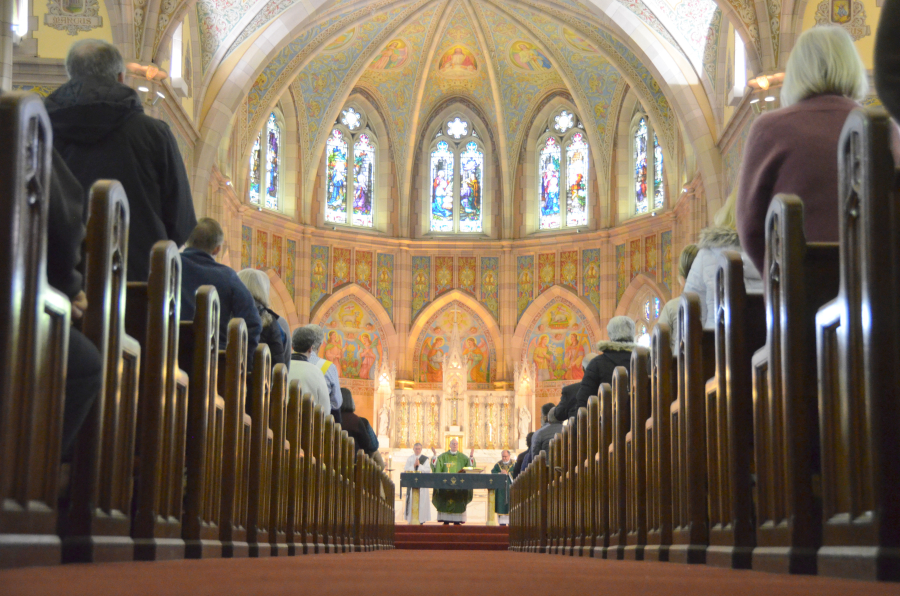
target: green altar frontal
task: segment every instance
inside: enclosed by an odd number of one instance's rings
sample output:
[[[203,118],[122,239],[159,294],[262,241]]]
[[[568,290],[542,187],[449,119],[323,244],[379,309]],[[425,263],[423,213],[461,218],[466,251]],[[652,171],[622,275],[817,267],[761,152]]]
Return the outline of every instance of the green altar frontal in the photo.
[[[410,524],[419,525],[419,489],[473,490],[484,489],[489,491],[488,498],[487,525],[492,526],[498,525],[495,508],[497,490],[507,491],[512,482],[507,474],[497,474],[435,473],[427,474],[415,473],[400,473],[400,487],[411,489],[410,497],[412,500]]]

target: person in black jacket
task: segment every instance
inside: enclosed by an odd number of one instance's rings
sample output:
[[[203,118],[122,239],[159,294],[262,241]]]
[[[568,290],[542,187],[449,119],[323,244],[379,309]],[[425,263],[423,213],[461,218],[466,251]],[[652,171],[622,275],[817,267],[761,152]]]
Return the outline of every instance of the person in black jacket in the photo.
[[[129,202],[130,220],[127,275],[129,281],[146,281],[149,274],[149,255],[153,244],[160,240],[171,240],[182,246],[197,223],[186,170],[174,137],[167,124],[144,114],[137,92],[124,84],[124,61],[116,46],[101,40],[88,39],[74,42],[66,58],[66,69],[70,80],[55,91],[44,102],[53,127],[54,145],[85,191],[98,179],[115,179],[122,183]]]
[[[515,465],[512,474],[512,478],[515,479],[519,475],[530,460],[530,450],[532,443],[534,432],[529,432],[526,436],[526,449],[517,456]]]
[[[589,362],[579,389],[574,407],[576,412],[579,407],[586,407],[590,396],[598,395],[599,388],[602,383],[611,383],[614,370],[618,366],[629,367],[630,363],[631,353],[636,346],[634,342],[635,334],[635,322],[627,316],[617,316],[610,319],[607,328],[609,340],[598,342],[597,349],[600,354]]]
[[[196,293],[201,285],[212,285],[217,289],[220,305],[220,349],[225,349],[227,342],[227,330],[231,318],[243,318],[247,327],[248,335],[248,356],[253,354],[259,342],[262,324],[253,296],[232,268],[216,261],[224,243],[224,232],[216,220],[209,218],[202,218],[187,239],[185,250],[181,254],[182,268],[181,319],[187,321],[193,320],[196,308]],[[252,356],[248,362],[252,364]]]
[[[342,429],[347,431],[349,436],[354,439],[355,445],[355,451],[363,450],[366,455],[373,455],[377,453],[379,445],[377,438],[368,420],[355,414],[355,404],[350,390],[344,387],[341,388],[342,399],[342,403],[340,408],[342,417],[341,425]]]
[[[246,287],[253,298],[263,327],[260,332],[259,341],[268,345],[271,355],[272,367],[280,363],[289,368],[291,353],[291,344],[279,321],[279,315],[270,309],[270,281],[266,273],[255,269],[242,269],[237,275],[240,280]],[[252,360],[252,355],[247,354]]]
[[[900,0],[886,0],[882,8],[875,42],[874,67],[875,86],[879,97],[885,107],[891,114],[895,120],[900,121],[900,34]]]
[[[572,417],[577,415],[578,407],[576,399],[581,386],[581,381],[563,387],[560,401],[556,408],[555,417],[560,420],[567,420]],[[582,361],[582,369],[585,370],[590,362],[597,356],[597,353],[591,352],[584,357]]]

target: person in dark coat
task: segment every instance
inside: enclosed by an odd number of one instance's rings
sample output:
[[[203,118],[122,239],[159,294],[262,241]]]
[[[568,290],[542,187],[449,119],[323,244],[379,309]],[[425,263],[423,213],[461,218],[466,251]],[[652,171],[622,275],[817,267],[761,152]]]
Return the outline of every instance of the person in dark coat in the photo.
[[[342,398],[341,410],[342,420],[341,425],[342,429],[347,431],[349,436],[354,439],[355,445],[355,451],[363,450],[366,455],[372,455],[377,453],[379,445],[377,438],[368,420],[355,414],[355,404],[350,390],[343,387],[341,388]]]
[[[181,319],[187,321],[193,320],[196,308],[196,293],[201,285],[211,285],[216,288],[220,303],[220,349],[225,349],[227,342],[227,330],[231,318],[243,318],[247,327],[248,335],[248,354],[252,355],[260,339],[262,324],[253,296],[231,267],[217,262],[216,258],[220,253],[224,243],[224,232],[216,220],[209,218],[202,218],[187,239],[185,250],[181,254],[182,268]],[[248,363],[252,364],[252,357]]]
[[[237,274],[241,282],[246,286],[254,300],[262,325],[259,341],[268,345],[271,353],[272,367],[280,363],[290,366],[291,352],[291,343],[283,330],[283,326],[279,322],[279,315],[270,309],[270,280],[264,272],[254,269],[243,269]]]
[[[874,62],[874,70],[875,86],[879,97],[885,107],[896,121],[900,122],[900,34],[900,0],[886,0],[882,7],[875,41]]]
[[[557,406],[555,415],[558,420],[567,420],[572,417],[577,416],[578,409],[577,400],[577,396],[581,386],[581,381],[564,386],[561,393],[561,400]],[[597,353],[591,352],[582,359],[582,369],[585,370],[591,360],[597,356]]]
[[[597,350],[600,354],[591,360],[586,369],[576,398],[575,411],[580,407],[586,407],[589,397],[598,395],[600,384],[605,383],[611,383],[614,370],[619,366],[630,367],[631,353],[636,346],[634,342],[635,336],[635,324],[633,320],[625,316],[612,317],[607,326],[609,341],[598,341]]]
[[[149,254],[154,243],[161,240],[171,240],[182,246],[197,223],[186,170],[174,137],[168,125],[160,120],[145,115],[138,93],[124,84],[124,60],[116,47],[104,41],[89,39],[77,41],[71,46],[65,63],[70,80],[55,91],[44,102],[53,127],[54,145],[85,192],[97,179],[115,179],[122,183],[129,202],[130,220],[127,276],[129,281],[146,281],[149,274]]]
[[[526,449],[517,456],[515,465],[512,474],[512,478],[515,479],[527,466],[531,459],[531,452],[530,450],[532,443],[534,432],[529,432],[526,436]]]
[[[532,438],[531,455],[532,462],[542,451],[546,451],[549,455],[549,448],[551,440],[562,431],[564,421],[556,418],[555,413],[555,408],[549,410],[546,416],[546,425],[539,429]]]

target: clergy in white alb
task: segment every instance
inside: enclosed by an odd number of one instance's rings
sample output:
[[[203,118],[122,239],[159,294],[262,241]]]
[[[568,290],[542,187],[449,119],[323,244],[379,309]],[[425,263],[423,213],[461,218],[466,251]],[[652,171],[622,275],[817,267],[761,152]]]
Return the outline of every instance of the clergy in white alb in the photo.
[[[429,496],[429,489],[425,488],[417,489],[408,488],[405,510],[405,518],[409,523],[412,519],[413,490],[419,490],[419,520],[420,524],[430,521],[431,506]],[[423,447],[421,443],[417,443],[413,446],[414,454],[407,459],[403,472],[431,473],[431,465],[428,457],[422,453]]]

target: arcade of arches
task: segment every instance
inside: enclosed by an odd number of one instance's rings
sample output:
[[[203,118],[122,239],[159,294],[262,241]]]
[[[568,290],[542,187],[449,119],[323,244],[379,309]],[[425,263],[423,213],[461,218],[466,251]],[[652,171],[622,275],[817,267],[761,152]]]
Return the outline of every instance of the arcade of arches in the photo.
[[[127,80],[145,99],[147,112],[171,125],[191,178],[196,212],[219,219],[226,231],[225,263],[266,270],[273,282],[273,307],[292,324],[321,323],[328,330],[323,355],[337,363],[362,415],[370,419],[395,460],[417,440],[440,448],[453,435],[492,461],[502,447],[519,448],[526,433],[539,425],[539,405],[558,398],[561,387],[581,377],[580,361],[605,334],[606,321],[615,314],[630,314],[641,328],[652,328],[661,304],[681,293],[676,264],[682,246],[695,240],[735,185],[748,128],[761,111],[778,106],[778,77],[799,33],[820,24],[836,22],[848,29],[869,69],[881,0],[133,0],[6,0],[14,5],[13,65],[0,73],[13,88],[47,94],[66,79],[62,61],[71,42],[96,36],[116,43],[130,63],[155,66],[163,73],[152,80],[136,75]]]

